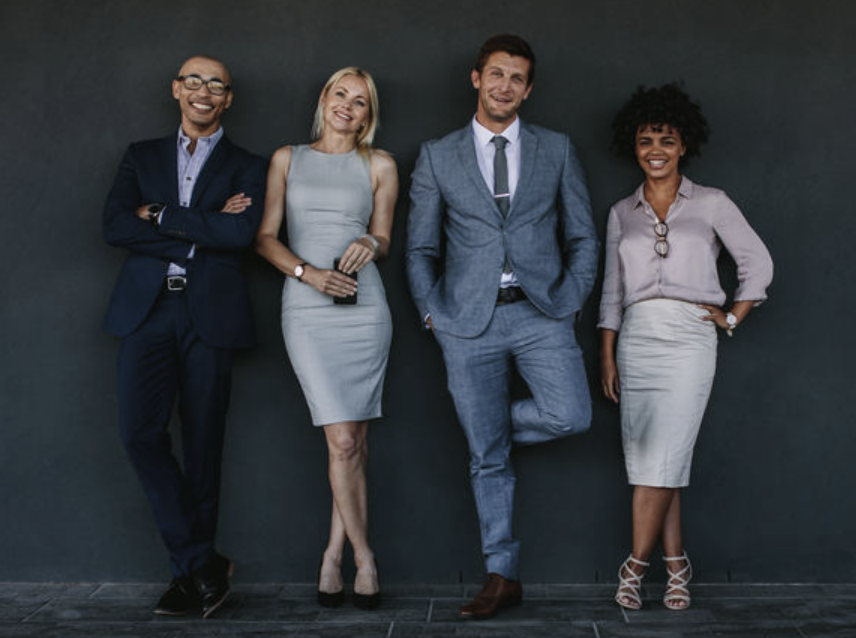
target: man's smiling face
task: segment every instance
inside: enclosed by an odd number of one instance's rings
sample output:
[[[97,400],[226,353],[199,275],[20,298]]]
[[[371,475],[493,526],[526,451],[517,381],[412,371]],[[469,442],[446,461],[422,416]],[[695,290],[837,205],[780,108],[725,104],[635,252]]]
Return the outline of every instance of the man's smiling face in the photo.
[[[511,55],[502,51],[496,51],[489,56],[481,72],[473,70],[471,75],[472,85],[479,91],[477,121],[490,130],[499,129],[493,132],[499,132],[512,123],[523,101],[527,99],[532,87],[528,80],[530,63],[526,58]]]
[[[178,101],[182,116],[182,127],[186,135],[193,137],[206,137],[219,129],[221,116],[230,107],[232,100],[232,93],[230,89],[221,95],[214,95],[208,89],[207,84],[196,90],[187,89],[182,81],[173,79],[172,88],[173,96]],[[206,81],[216,79],[228,85],[232,84],[229,72],[223,64],[216,60],[204,57],[195,57],[186,61],[179,72],[179,76],[196,76]]]

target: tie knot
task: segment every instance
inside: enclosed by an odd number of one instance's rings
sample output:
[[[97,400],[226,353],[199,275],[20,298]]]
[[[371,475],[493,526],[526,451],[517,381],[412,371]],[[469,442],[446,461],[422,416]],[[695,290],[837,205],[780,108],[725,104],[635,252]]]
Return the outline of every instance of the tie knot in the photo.
[[[491,141],[496,147],[496,149],[500,151],[503,150],[508,143],[508,141],[504,136],[499,135],[493,137]]]

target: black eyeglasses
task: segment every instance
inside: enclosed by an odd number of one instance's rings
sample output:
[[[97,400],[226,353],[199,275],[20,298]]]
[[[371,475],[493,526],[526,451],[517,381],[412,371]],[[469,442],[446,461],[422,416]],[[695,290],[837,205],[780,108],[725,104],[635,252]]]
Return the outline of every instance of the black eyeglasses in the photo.
[[[208,91],[213,95],[221,96],[231,89],[231,86],[226,84],[221,80],[214,78],[208,80],[204,80],[200,77],[196,75],[181,75],[175,79],[181,81],[186,89],[193,91],[198,90],[203,86],[207,86]]]
[[[669,250],[669,244],[666,238],[669,231],[668,225],[664,222],[657,222],[654,226],[654,231],[657,238],[654,248],[658,255],[664,258],[668,256]]]

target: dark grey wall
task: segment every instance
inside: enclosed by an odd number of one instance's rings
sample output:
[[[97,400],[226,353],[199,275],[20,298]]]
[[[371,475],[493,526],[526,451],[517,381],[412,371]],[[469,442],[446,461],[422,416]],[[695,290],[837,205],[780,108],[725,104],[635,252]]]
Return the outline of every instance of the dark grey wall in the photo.
[[[391,255],[382,267],[395,322],[383,420],[371,428],[371,532],[386,582],[453,582],[480,578],[477,524],[467,479],[465,442],[455,421],[437,346],[417,325],[402,272],[408,180],[420,142],[464,125],[476,106],[467,75],[478,45],[491,33],[513,30],[530,40],[539,56],[538,79],[523,118],[571,134],[588,171],[596,221],[602,233],[610,203],[633,190],[640,174],[608,153],[610,117],[635,86],[681,79],[704,106],[714,132],[704,156],[687,171],[694,180],[726,189],[770,247],[777,269],[769,300],[720,350],[719,372],[698,448],[691,487],[685,493],[686,543],[705,581],[847,581],[856,575],[856,480],[853,352],[853,263],[848,254],[856,232],[852,187],[856,90],[856,5],[832,0],[701,0],[365,1],[227,0],[61,2],[48,0],[4,0],[0,5],[0,162],[0,328],[0,580],[163,580],[167,563],[144,498],[117,440],[114,362],[118,343],[100,332],[100,320],[123,255],[101,242],[101,206],[127,142],[175,131],[177,114],[168,83],[183,58],[205,51],[227,60],[235,77],[235,103],[225,122],[232,139],[265,156],[284,143],[306,141],[317,93],[332,70],[354,63],[372,70],[379,84],[383,121],[378,144],[396,154],[403,183]],[[236,558],[244,581],[312,581],[324,542],[330,506],[322,434],[314,429],[283,349],[278,324],[281,277],[251,254],[247,258],[261,346],[238,362],[226,449],[221,548]],[[530,582],[610,581],[629,544],[629,500],[620,449],[617,411],[595,393],[595,425],[585,436],[514,453],[519,472],[518,531],[523,543],[523,577]],[[579,328],[593,382],[597,376],[596,292]]]

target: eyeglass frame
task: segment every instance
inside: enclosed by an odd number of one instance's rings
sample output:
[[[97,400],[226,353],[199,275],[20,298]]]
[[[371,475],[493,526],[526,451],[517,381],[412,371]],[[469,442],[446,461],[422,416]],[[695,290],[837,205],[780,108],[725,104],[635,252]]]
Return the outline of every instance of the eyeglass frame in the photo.
[[[667,240],[667,236],[669,232],[668,224],[664,221],[659,221],[654,224],[654,231],[657,238],[654,247],[656,253],[662,258],[666,258],[668,255],[670,246]]]
[[[201,90],[203,85],[210,94],[218,96],[224,95],[230,91],[232,87],[231,85],[227,84],[218,78],[213,78],[206,80],[195,74],[191,74],[187,75],[180,75],[175,78],[178,81],[188,90],[193,91]],[[194,88],[187,86],[187,82],[190,78],[201,82],[200,86]],[[222,85],[223,89],[222,92],[217,92],[211,89],[211,83],[216,83]]]

